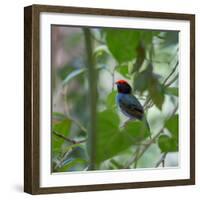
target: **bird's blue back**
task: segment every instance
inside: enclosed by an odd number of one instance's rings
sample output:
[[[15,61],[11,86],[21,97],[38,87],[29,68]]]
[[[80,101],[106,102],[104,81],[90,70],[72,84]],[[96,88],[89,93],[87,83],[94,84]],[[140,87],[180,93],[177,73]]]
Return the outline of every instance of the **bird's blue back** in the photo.
[[[118,93],[116,97],[116,102],[118,106],[119,106],[121,110],[127,117],[132,118],[142,119],[143,115],[143,108],[139,101],[138,101],[136,97],[130,94],[128,94]]]
[[[118,93],[116,97],[116,102],[119,106],[122,101],[124,104],[134,105],[138,107],[139,109],[143,110],[143,108],[141,104],[137,99],[136,97],[130,94],[128,94]]]

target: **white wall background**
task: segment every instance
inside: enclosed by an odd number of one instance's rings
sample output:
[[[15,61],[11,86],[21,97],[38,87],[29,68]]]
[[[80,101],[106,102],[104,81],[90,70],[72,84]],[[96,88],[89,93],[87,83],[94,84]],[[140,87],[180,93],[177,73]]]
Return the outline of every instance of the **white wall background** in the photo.
[[[198,123],[200,119],[200,107],[198,103],[196,106],[196,139],[197,165],[196,186],[183,186],[158,188],[144,189],[120,190],[110,191],[93,192],[47,195],[33,196],[23,193],[23,7],[32,4],[50,4],[76,6],[123,9],[142,10],[170,12],[180,12],[196,14],[196,81],[196,102],[200,102],[200,56],[199,58],[200,51],[199,47],[200,43],[200,5],[198,0],[139,0],[125,0],[121,1],[111,0],[53,0],[27,1],[8,0],[1,2],[0,11],[0,67],[1,71],[0,76],[0,130],[1,134],[0,143],[0,199],[18,199],[22,200],[27,199],[67,199],[74,200],[85,199],[89,200],[98,199],[137,199],[141,200],[146,199],[165,200],[178,198],[179,199],[199,199],[200,193],[200,141],[200,125],[198,128]]]

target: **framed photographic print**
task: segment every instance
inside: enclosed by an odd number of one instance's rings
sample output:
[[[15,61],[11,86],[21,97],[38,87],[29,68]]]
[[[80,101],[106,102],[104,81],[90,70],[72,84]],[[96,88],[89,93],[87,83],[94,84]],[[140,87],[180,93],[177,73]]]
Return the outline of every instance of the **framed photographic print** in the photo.
[[[24,8],[24,70],[25,80],[24,89],[25,93],[24,144],[24,191],[33,194],[69,192],[166,186],[185,185],[195,184],[195,16],[190,14],[151,12],[70,7],[39,5],[34,5]]]

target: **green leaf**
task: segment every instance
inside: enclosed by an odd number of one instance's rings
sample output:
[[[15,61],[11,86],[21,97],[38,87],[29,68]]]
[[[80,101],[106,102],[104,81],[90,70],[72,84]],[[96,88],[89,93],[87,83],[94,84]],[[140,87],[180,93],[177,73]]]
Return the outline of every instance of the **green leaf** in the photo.
[[[165,97],[164,94],[164,90],[163,86],[159,83],[158,79],[154,76],[153,75],[149,83],[149,91],[151,98],[153,102],[156,106],[158,108],[161,110],[162,108],[162,106],[164,102]]]
[[[163,135],[159,137],[158,143],[160,148],[162,152],[177,152],[178,150],[178,115],[175,115],[166,121],[165,126],[170,132],[171,133],[171,137],[167,136],[168,135]]]
[[[151,72],[150,72],[146,70],[144,71],[143,71],[139,73],[136,74],[134,78],[134,89],[137,91],[141,92],[141,93],[145,91],[148,87],[149,86],[148,81],[149,83],[149,79],[151,76]]]
[[[132,60],[136,57],[136,48],[138,44],[140,37],[140,32],[136,30],[117,29],[105,29],[106,35],[106,39],[107,45],[110,51],[116,60],[120,63]]]
[[[126,78],[129,78],[129,74],[128,65],[120,65],[116,66],[115,70],[120,74]]]
[[[52,153],[54,154],[58,154],[62,151],[62,147],[61,149],[63,142],[64,144],[64,140],[58,137],[52,133]]]
[[[143,31],[142,32],[141,34],[143,35],[141,37],[145,44],[146,45],[151,45],[152,44],[152,40],[155,33],[153,32],[155,31],[145,31],[147,30]]]
[[[140,68],[141,68],[143,63],[145,59],[145,50],[144,46],[142,42],[140,42],[136,49],[137,53],[137,56],[135,64],[134,62],[132,73],[137,72],[138,72]]]
[[[178,150],[178,145],[177,141],[173,138],[170,137],[166,135],[162,135],[158,138],[158,142],[159,148],[160,148],[162,152],[177,152]]]
[[[62,134],[66,136],[69,135],[69,131],[71,126],[71,120],[67,119],[66,119],[62,121],[53,125],[53,130],[58,132],[58,133]]]
[[[150,82],[152,78],[153,74],[153,67],[151,63],[149,63],[146,69],[141,72],[137,72],[135,75],[134,80],[134,89],[142,93],[143,92],[150,86]]]
[[[147,126],[146,125],[143,121],[135,121],[131,122],[131,121],[127,123],[126,123],[125,127],[123,131],[123,133],[127,133],[131,135],[134,139],[136,141],[141,140],[150,136],[150,133]]]
[[[119,129],[119,119],[118,115],[115,111],[111,110],[105,110],[105,111],[98,113],[97,136],[97,145],[96,160],[97,164],[99,164],[104,161],[118,155],[120,153],[127,149],[131,146],[138,142],[143,140],[150,135],[149,134],[149,133],[141,122],[137,121],[129,123],[123,129]]]
[[[104,63],[104,64],[106,63],[106,59],[110,56],[110,53],[106,45],[99,45],[101,46],[97,46],[94,50],[93,55],[95,56],[96,60],[96,61],[99,65],[99,63]]]
[[[148,89],[150,96],[154,104],[161,110],[163,105],[165,96],[164,95],[164,88],[160,82],[159,82],[157,74],[154,74],[153,71],[153,67],[151,63],[149,63],[146,69],[141,72],[135,74],[134,81],[134,90],[138,91],[141,93]]]
[[[112,108],[115,107],[116,103],[115,104],[115,100],[117,93],[116,91],[112,91],[108,96],[106,102],[106,104],[108,108]]]
[[[166,94],[177,96],[178,96],[178,88],[174,87],[169,87],[171,88],[166,88],[165,90]]]
[[[105,110],[99,113],[98,114],[97,118],[101,123],[98,122],[98,126],[99,130],[104,130],[108,129],[109,131],[109,128],[114,129],[118,129],[120,121],[119,118],[118,114],[113,110],[109,109]]]
[[[80,68],[82,69],[78,69],[74,71],[67,75],[63,82],[63,85],[66,85],[69,81],[75,77],[84,73],[87,69],[88,68]]]
[[[97,146],[96,151],[97,149],[96,156],[96,160],[97,164],[101,163],[101,162],[110,158],[116,155],[124,149],[124,144],[126,147],[126,142],[124,139],[123,134],[120,134],[119,127],[119,118],[117,114],[114,111],[110,110],[106,110],[97,114],[98,119],[97,132]]]
[[[179,120],[179,116],[177,115],[175,115],[173,116],[166,121],[165,125],[167,129],[171,132],[173,138],[174,136],[177,140],[178,136],[178,130],[179,132],[178,128]]]

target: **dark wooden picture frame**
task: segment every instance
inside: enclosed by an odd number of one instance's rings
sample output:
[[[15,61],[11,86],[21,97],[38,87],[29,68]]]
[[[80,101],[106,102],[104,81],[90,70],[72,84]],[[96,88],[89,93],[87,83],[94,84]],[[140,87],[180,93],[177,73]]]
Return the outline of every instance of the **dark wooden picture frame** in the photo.
[[[25,95],[24,104],[24,191],[31,194],[38,194],[55,193],[70,192],[93,191],[101,190],[124,189],[133,188],[156,187],[166,186],[187,185],[195,184],[195,16],[191,14],[163,13],[159,12],[135,11],[88,8],[68,7],[59,6],[37,5],[33,5],[31,6],[25,7],[24,12],[24,91]],[[59,13],[69,13],[93,15],[97,15],[131,17],[149,18],[158,19],[163,19],[186,20],[190,22],[190,178],[181,180],[170,180],[143,182],[120,183],[93,185],[87,185],[59,187],[40,188],[40,151],[39,147],[40,141],[40,82],[39,78],[40,72],[40,54],[39,50],[40,38],[39,34],[40,32],[40,12]]]

